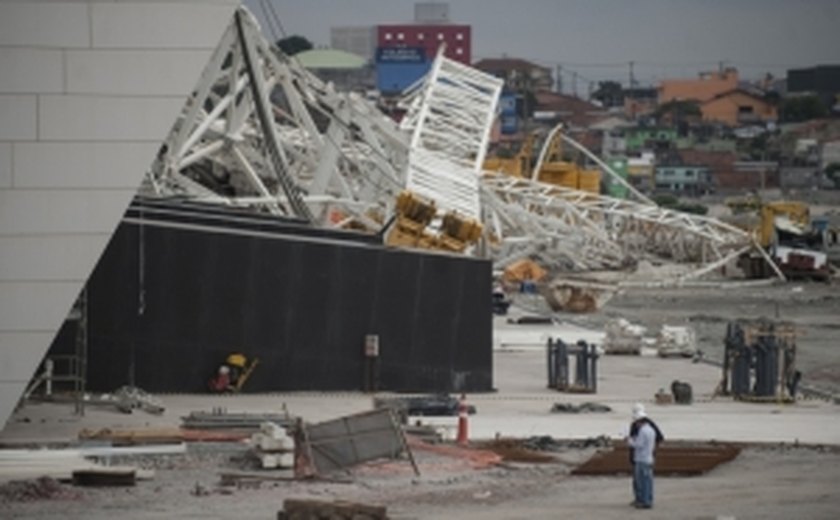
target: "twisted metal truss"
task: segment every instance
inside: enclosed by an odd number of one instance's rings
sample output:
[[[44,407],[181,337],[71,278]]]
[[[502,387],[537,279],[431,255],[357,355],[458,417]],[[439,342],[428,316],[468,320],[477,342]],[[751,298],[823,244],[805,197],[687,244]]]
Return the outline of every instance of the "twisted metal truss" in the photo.
[[[441,47],[430,71],[404,98],[403,105],[409,109],[401,123],[401,129],[411,132],[409,168],[406,188],[433,201],[443,210],[454,210],[475,220],[480,220],[480,202],[478,192],[478,180],[485,157],[503,81],[445,57]]]
[[[482,198],[487,214],[484,220],[495,239],[489,240],[498,264],[503,265],[526,256],[541,258],[544,264],[563,270],[598,270],[624,268],[642,258],[656,258],[698,265],[698,275],[722,265],[751,247],[751,238],[744,231],[714,219],[661,208],[654,205],[614,198],[485,171],[482,181]]]
[[[376,231],[389,213],[395,197],[404,186],[408,159],[408,136],[390,119],[357,95],[339,93],[267,43],[252,15],[242,7],[236,13],[147,176],[152,191],[160,196],[183,195],[199,200],[250,207],[280,215],[296,217],[320,226],[340,225],[352,219]]]
[[[481,171],[501,86],[498,79],[438,55],[430,74],[403,99],[408,112],[399,126],[368,101],[354,94],[339,93],[267,43],[250,13],[240,7],[147,175],[149,188],[161,196],[178,195],[300,218],[316,226],[343,227],[351,224],[378,233],[393,214],[397,195],[406,188],[430,199],[442,210],[451,210],[483,221],[486,247],[475,249],[501,267],[521,257],[532,257],[553,271],[580,271],[623,268],[647,256],[696,264],[695,276],[716,268],[751,246],[748,234],[713,219],[662,209],[643,199],[632,202]]]

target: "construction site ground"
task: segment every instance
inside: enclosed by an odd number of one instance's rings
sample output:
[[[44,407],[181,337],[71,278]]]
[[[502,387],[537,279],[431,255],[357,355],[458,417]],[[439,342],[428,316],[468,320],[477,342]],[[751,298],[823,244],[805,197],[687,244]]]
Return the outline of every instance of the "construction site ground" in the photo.
[[[724,292],[718,289],[637,290],[618,295],[598,315],[566,316],[563,325],[511,324],[506,317],[496,317],[494,336],[494,392],[466,396],[477,411],[469,420],[472,447],[497,437],[524,439],[545,435],[561,441],[543,463],[508,461],[493,465],[490,459],[412,445],[421,475],[416,476],[407,460],[358,465],[348,474],[335,474],[332,481],[267,480],[248,486],[220,486],[220,473],[253,470],[243,460],[247,447],[240,444],[192,444],[186,455],[146,456],[134,463],[157,470],[153,479],[128,488],[83,488],[66,485],[46,499],[17,501],[0,486],[0,518],[111,518],[117,515],[132,518],[275,518],[285,498],[341,499],[386,505],[390,517],[398,519],[500,519],[585,518],[622,519],[629,517],[705,519],[728,518],[836,518],[840,505],[836,484],[840,477],[840,408],[832,398],[800,397],[794,404],[740,402],[713,394],[721,378],[720,366],[686,358],[660,359],[647,350],[643,356],[601,356],[597,394],[566,394],[547,389],[545,337],[597,340],[605,320],[619,316],[648,327],[651,335],[660,324],[695,326],[706,359],[720,359],[725,322],[735,317],[776,317],[793,321],[802,329],[797,361],[804,373],[803,384],[820,387],[825,395],[837,390],[840,355],[833,339],[840,303],[832,288],[823,284],[786,284],[772,287],[735,289]],[[277,412],[284,408],[312,423],[370,409],[373,395],[356,393],[261,395],[162,395],[167,412],[159,416],[137,411],[128,416],[107,408],[89,407],[83,419],[72,414],[72,404],[28,403],[9,422],[0,439],[4,444],[36,446],[73,441],[82,429],[176,426],[191,411],[223,407],[232,412]],[[737,458],[697,477],[657,477],[655,509],[640,512],[630,507],[631,493],[629,476],[570,476],[571,470],[626,432],[632,404],[643,401],[669,441],[740,442],[746,446]],[[692,384],[695,401],[689,405],[656,405],[652,396],[676,379]],[[580,404],[593,401],[611,408],[607,413],[551,413],[554,403]],[[435,425],[451,440],[458,424],[455,417],[417,417],[410,420]]]

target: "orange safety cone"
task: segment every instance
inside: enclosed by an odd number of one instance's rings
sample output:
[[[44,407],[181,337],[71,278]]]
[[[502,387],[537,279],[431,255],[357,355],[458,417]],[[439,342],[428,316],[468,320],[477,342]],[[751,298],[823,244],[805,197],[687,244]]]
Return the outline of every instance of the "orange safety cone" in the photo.
[[[465,398],[465,394],[462,394],[459,401],[458,410],[458,429],[456,442],[460,445],[468,445],[468,410]]]

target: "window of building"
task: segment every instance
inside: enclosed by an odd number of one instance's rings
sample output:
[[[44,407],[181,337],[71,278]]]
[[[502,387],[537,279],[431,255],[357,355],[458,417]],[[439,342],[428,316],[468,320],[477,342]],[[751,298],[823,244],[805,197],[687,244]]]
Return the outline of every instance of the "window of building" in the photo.
[[[685,177],[689,178],[694,177],[695,171],[693,170],[686,170],[685,173]]]
[[[390,33],[386,33],[385,35],[385,39],[387,40],[391,40],[392,38],[392,34]]]
[[[439,32],[437,35],[437,39],[439,40],[443,40],[444,38],[444,34]]]
[[[463,40],[463,34],[461,33],[457,33],[456,35],[456,39],[459,40]]]
[[[752,114],[753,112],[753,107],[751,106],[739,106],[738,109],[738,113],[741,114]]]
[[[463,48],[459,47],[457,48],[456,49],[456,54],[461,55],[463,54]]]
[[[675,175],[673,170],[663,170],[662,172],[663,176],[668,177]]]
[[[401,32],[397,34],[397,39],[399,40],[403,40],[404,38],[404,34]]]
[[[420,32],[422,33],[418,33],[417,37],[419,41],[420,40],[424,40],[424,33]]]

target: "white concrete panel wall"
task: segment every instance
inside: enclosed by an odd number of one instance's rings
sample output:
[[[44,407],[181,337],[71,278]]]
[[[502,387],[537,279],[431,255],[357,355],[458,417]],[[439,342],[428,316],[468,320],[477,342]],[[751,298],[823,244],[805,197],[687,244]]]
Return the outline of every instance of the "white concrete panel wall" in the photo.
[[[0,5],[0,426],[7,420],[98,259],[159,146],[179,112],[239,2],[235,0],[187,0],[51,1],[1,0]]]

